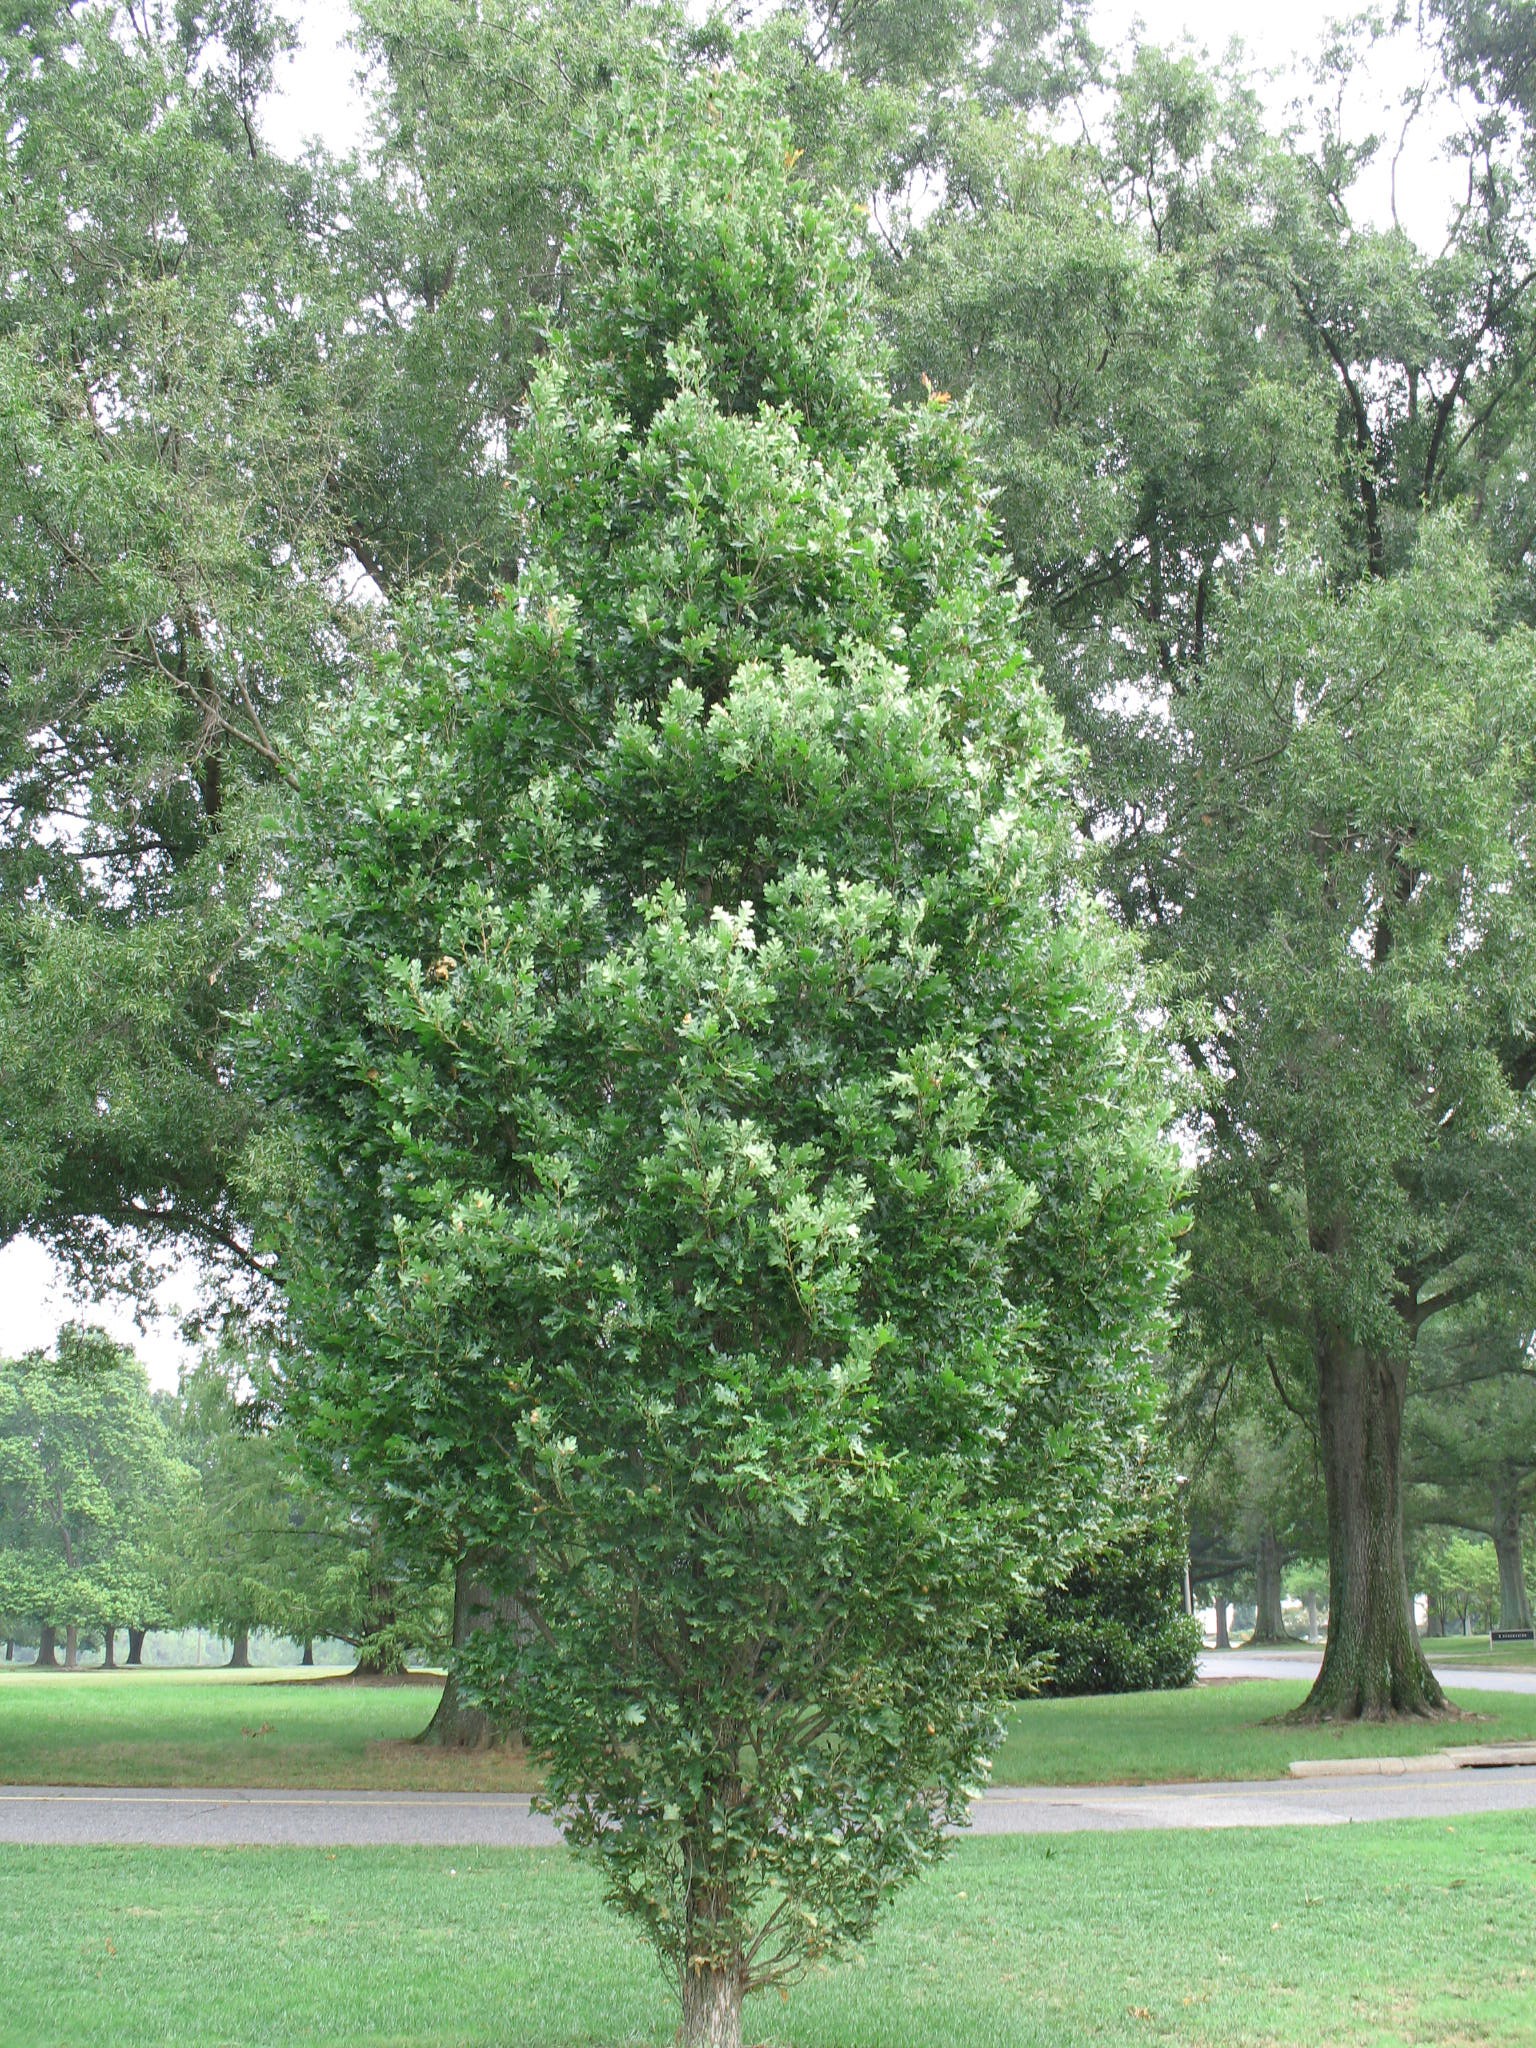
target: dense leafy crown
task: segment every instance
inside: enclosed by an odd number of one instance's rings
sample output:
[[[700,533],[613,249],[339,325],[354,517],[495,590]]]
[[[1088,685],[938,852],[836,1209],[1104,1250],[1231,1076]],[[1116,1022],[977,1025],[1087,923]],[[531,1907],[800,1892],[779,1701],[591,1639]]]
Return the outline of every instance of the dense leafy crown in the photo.
[[[310,1425],[386,1478],[405,1512],[451,1521],[461,1546],[514,1561],[521,1626],[487,1638],[480,1679],[549,1754],[549,1798],[606,1861],[613,1894],[677,1963],[759,1982],[864,1927],[884,1894],[934,1853],[988,1742],[992,1627],[1005,1604],[1091,1524],[1101,1445],[1142,1417],[1169,1266],[1170,1169],[1156,1085],[1133,1026],[1130,963],[1094,913],[1063,799],[1071,762],[1016,636],[964,430],[941,399],[893,411],[858,294],[848,212],[813,201],[751,86],[726,76],[614,121],[593,211],[565,255],[568,320],[531,388],[515,464],[517,588],[477,627],[439,615],[403,622],[398,657],[333,712],[309,759],[270,957],[279,982],[257,1036],[302,1169],[273,1208],[304,1354],[289,1394]]]

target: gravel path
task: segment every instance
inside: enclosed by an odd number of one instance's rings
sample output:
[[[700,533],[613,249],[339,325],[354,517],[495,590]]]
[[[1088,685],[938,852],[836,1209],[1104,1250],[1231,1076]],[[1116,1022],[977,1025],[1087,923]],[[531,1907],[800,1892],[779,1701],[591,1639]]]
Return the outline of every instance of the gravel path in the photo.
[[[16,1844],[195,1846],[275,1845],[323,1847],[410,1844],[444,1847],[553,1845],[557,1831],[518,1795],[156,1790],[0,1787],[0,1841]],[[1415,1817],[1448,1818],[1491,1811],[1536,1810],[1536,1767],[1429,1772],[1408,1777],[1119,1787],[994,1788],[972,1810],[977,1834],[1051,1834],[1083,1831],[1338,1824]]]

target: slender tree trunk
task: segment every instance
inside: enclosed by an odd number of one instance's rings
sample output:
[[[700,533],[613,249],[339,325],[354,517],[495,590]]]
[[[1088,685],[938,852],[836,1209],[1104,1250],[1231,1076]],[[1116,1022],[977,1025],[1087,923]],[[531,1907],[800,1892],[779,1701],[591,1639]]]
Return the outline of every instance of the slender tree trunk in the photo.
[[[312,1667],[315,1661],[314,1656],[314,1646],[312,1638],[306,1637],[302,1647],[301,1666],[306,1667]]]
[[[71,1670],[78,1669],[78,1624],[71,1623],[66,1625],[65,1638],[65,1668]]]
[[[104,1629],[103,1668],[114,1668],[115,1662],[115,1625],[107,1624]]]
[[[43,1667],[57,1669],[59,1665],[56,1631],[52,1625],[42,1624],[40,1628],[38,1649],[35,1664]]]
[[[1318,1639],[1318,1599],[1315,1590],[1309,1590],[1305,1595],[1308,1640],[1315,1643]]]
[[[452,1638],[453,1653],[444,1689],[431,1721],[418,1740],[425,1744],[454,1749],[491,1748],[507,1738],[483,1710],[468,1704],[460,1697],[454,1663],[472,1634],[497,1623],[516,1620],[517,1601],[494,1598],[474,1574],[479,1567],[474,1560],[461,1560],[455,1568]]]
[[[1282,1551],[1273,1527],[1266,1525],[1260,1537],[1255,1564],[1256,1590],[1256,1619],[1250,1640],[1253,1644],[1287,1641],[1282,1612]]]
[[[1504,1629],[1527,1629],[1532,1627],[1532,1612],[1524,1572],[1521,1516],[1518,1486],[1506,1472],[1495,1484],[1493,1498],[1493,1536],[1499,1572],[1499,1628]]]
[[[232,1637],[232,1649],[228,1668],[243,1669],[250,1668],[249,1641],[249,1628],[242,1627],[234,1631]]]
[[[143,1628],[136,1628],[130,1625],[128,1629],[128,1650],[127,1663],[131,1668],[142,1665],[142,1656],[147,1630]]]
[[[714,1923],[690,1911],[687,1933],[687,1958],[681,1983],[682,2023],[681,2048],[742,2048],[742,2010],[744,1995],[744,1971],[739,1951],[722,1954]]]
[[[1214,1595],[1215,1626],[1215,1646],[1219,1649],[1230,1649],[1231,1645],[1228,1624],[1228,1600],[1225,1594],[1220,1592]]]
[[[1329,1532],[1329,1630],[1320,1673],[1296,1718],[1304,1720],[1371,1719],[1447,1712],[1445,1697],[1423,1655],[1413,1621],[1402,1535],[1401,1434],[1407,1383],[1407,1366],[1371,1354],[1331,1332],[1316,1343],[1320,1442],[1327,1497]]]

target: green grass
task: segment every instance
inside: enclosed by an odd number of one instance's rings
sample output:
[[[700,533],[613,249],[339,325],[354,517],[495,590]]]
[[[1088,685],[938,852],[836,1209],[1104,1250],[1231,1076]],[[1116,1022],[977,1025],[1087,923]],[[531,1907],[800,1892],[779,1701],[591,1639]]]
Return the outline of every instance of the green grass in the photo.
[[[1479,1636],[1426,1639],[1424,1649],[1433,1664],[1469,1663],[1491,1669],[1505,1668],[1536,1669],[1536,1642],[1492,1643],[1488,1635]]]
[[[31,1783],[402,1790],[525,1790],[533,1779],[520,1753],[464,1754],[417,1748],[412,1742],[430,1720],[438,1695],[434,1685],[376,1684],[357,1686],[280,1671],[96,1671],[68,1674],[22,1670],[0,1676],[0,1782]]]
[[[1468,1742],[1536,1741],[1536,1695],[1477,1693],[1454,1688],[1453,1699],[1471,1718],[1465,1720],[1299,1728],[1275,1721],[1306,1697],[1306,1680],[1238,1681],[1182,1691],[1083,1699],[1033,1701],[1017,1709],[995,1761],[994,1776],[999,1783],[1077,1784],[1224,1780],[1283,1776],[1290,1761],[1305,1758],[1418,1754]]]
[[[1530,2048],[1536,1986],[1536,1835],[1524,1816],[1351,1828],[983,1840],[962,1844],[950,1861],[892,1907],[863,1957],[748,2006],[747,2039],[792,2048],[1139,2048],[1159,2042],[1230,2048]],[[590,1873],[560,1851],[314,1850],[172,1851],[0,1848],[0,2041],[7,2048],[150,2048],[348,2044],[350,2048],[665,2048],[676,2022],[666,1987],[644,1949],[603,1909]]]
[[[273,1673],[183,1672],[31,1674],[24,1670],[0,1677],[0,1782],[392,1790],[525,1790],[534,1777],[518,1752],[470,1755],[419,1749],[410,1740],[429,1720],[436,1696],[431,1686],[346,1686]],[[1455,1722],[1301,1730],[1274,1721],[1305,1695],[1305,1680],[1231,1683],[1174,1693],[1029,1703],[1017,1709],[994,1765],[997,1782],[1056,1784],[1179,1781],[1282,1776],[1291,1760],[1303,1757],[1421,1753],[1460,1742],[1536,1740],[1536,1695],[1455,1693],[1460,1704],[1478,1718]]]

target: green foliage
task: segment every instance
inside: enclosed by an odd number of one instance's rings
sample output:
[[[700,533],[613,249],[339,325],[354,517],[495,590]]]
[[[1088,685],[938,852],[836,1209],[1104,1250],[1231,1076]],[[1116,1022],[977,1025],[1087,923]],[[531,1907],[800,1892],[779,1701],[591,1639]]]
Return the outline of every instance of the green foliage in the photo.
[[[389,1544],[374,1519],[350,1507],[334,1482],[327,1491],[306,1471],[290,1433],[268,1426],[250,1373],[260,1362],[229,1352],[207,1358],[183,1378],[176,1407],[175,1445],[197,1479],[163,1532],[171,1611],[179,1623],[208,1627],[233,1638],[261,1626],[300,1642],[327,1635],[355,1643],[362,1662],[382,1670],[403,1670],[411,1654],[439,1647],[444,1632],[443,1593],[428,1574],[411,1568]]]
[[[251,999],[241,954],[251,870],[249,825],[318,675],[334,673],[366,619],[333,601],[338,546],[325,496],[336,444],[333,399],[309,304],[323,275],[308,245],[310,178],[264,152],[256,114],[282,36],[267,7],[72,6],[52,0],[10,20],[0,71],[6,202],[0,217],[0,578],[0,778],[6,809],[0,864],[0,1238],[26,1227],[98,1272],[129,1280],[145,1243],[190,1235],[214,1261],[245,1263],[230,1184],[251,1125],[218,1060],[226,1011]]]
[[[0,1361],[0,1613],[50,1626],[140,1623],[158,1614],[164,1605],[164,1570],[157,1539],[161,1519],[187,1494],[189,1478],[151,1404],[146,1373],[132,1355],[100,1332],[72,1325],[60,1332],[55,1357],[33,1352],[17,1361]]]
[[[1109,1528],[1063,1580],[1023,1607],[1010,1635],[1025,1669],[1034,1671],[1038,1690],[1047,1695],[1109,1694],[1186,1687],[1193,1682],[1202,1641],[1200,1622],[1183,1610],[1188,1552],[1183,1515],[1167,1477],[1143,1465],[1133,1468],[1116,1504],[1118,1514]]]
[[[297,1162],[271,1198],[302,1355],[287,1394],[308,1429],[379,1475],[408,1512],[506,1560],[519,1624],[478,1638],[478,1684],[549,1757],[549,1800],[672,1965],[742,1992],[858,1935],[887,1895],[937,1855],[990,1742],[994,1633],[1023,1574],[1049,1574],[1067,1530],[1093,1522],[1099,1474],[1147,1399],[1170,1256],[1171,1171],[1154,1072],[1127,1017],[1137,1001],[1132,964],[1098,918],[1064,803],[1070,760],[1016,639],[965,434],[943,403],[891,410],[850,260],[848,212],[816,205],[754,89],[728,77],[626,111],[607,138],[594,208],[565,256],[567,320],[534,384],[516,453],[518,586],[482,625],[407,621],[399,655],[327,715],[289,828],[258,1044]]]

